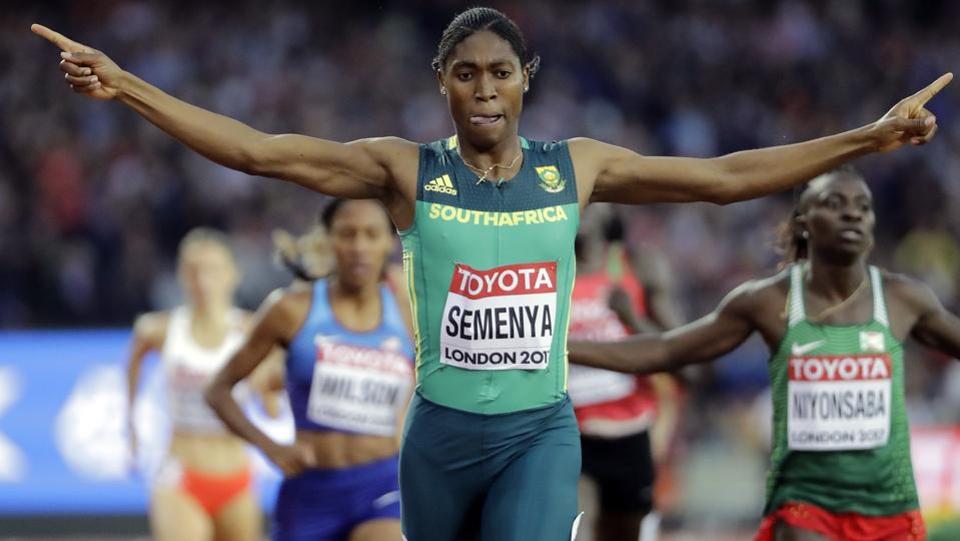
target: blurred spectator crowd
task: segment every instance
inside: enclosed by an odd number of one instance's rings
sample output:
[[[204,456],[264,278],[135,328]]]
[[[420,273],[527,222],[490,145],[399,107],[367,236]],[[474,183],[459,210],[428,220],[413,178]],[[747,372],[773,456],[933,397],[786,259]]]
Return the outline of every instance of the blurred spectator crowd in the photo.
[[[269,230],[276,226],[304,230],[324,200],[299,188],[226,170],[193,154],[121,106],[76,97],[61,80],[56,49],[28,33],[29,22],[40,21],[108,53],[126,69],[188,101],[245,121],[266,132],[299,132],[339,140],[393,134],[424,142],[450,134],[452,127],[428,64],[445,24],[464,4],[435,0],[431,2],[324,2],[306,5],[244,1],[224,3],[86,1],[33,5],[0,18],[0,54],[8,70],[0,85],[0,320],[3,327],[125,324],[139,311],[168,305],[176,299],[173,266],[177,241],[192,226],[206,224],[224,228],[234,236],[246,279],[240,301],[249,307],[286,277],[270,265]],[[527,103],[521,131],[529,137],[549,139],[583,135],[617,143],[648,154],[711,156],[747,148],[791,142],[852,128],[875,119],[901,98],[959,63],[960,37],[949,24],[960,16],[960,5],[950,2],[767,2],[743,1],[547,2],[504,3],[501,7],[517,21],[544,62]],[[960,257],[953,204],[960,167],[959,85],[955,84],[932,104],[942,129],[931,147],[861,161],[876,193],[879,221],[878,262],[921,275],[954,307]],[[677,268],[681,298],[690,315],[703,314],[732,284],[772,270],[778,256],[770,249],[776,223],[788,216],[792,198],[786,195],[724,208],[706,205],[649,207],[630,210],[629,237],[662,245]]]

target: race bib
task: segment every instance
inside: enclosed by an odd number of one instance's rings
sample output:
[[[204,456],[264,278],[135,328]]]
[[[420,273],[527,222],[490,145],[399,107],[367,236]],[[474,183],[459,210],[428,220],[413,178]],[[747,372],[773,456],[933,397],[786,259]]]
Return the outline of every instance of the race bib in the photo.
[[[891,361],[888,355],[855,355],[791,357],[788,362],[788,447],[793,450],[810,451],[835,451],[872,449],[886,445],[889,439],[891,400]]]
[[[636,389],[636,380],[634,376],[602,369],[571,364],[569,368],[568,383],[568,394],[574,406],[580,407],[619,400],[631,395]]]
[[[412,380],[412,368],[410,360],[399,352],[337,343],[318,339],[317,344],[317,361],[314,368],[306,415],[309,420],[333,428],[358,433],[382,436],[393,436],[396,430],[397,414],[408,396]]]
[[[511,265],[485,270],[477,270],[462,264],[456,265],[448,293],[441,324],[441,363],[469,370],[508,370],[513,369],[542,370],[547,368],[555,329],[556,287],[557,266],[555,262]]]

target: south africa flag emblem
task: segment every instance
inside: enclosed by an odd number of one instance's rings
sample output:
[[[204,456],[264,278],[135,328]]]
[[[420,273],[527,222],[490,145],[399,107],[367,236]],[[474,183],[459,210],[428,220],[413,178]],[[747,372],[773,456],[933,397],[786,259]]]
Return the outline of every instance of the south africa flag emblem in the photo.
[[[558,193],[565,189],[565,180],[561,178],[560,174],[556,166],[544,166],[540,167],[534,167],[540,180],[539,186],[547,192],[550,193]]]

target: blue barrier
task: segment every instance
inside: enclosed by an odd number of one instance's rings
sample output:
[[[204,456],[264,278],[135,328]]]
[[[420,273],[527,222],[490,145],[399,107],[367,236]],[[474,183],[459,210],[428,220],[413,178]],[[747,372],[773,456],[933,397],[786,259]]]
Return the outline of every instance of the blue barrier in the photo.
[[[130,337],[129,330],[50,331],[0,332],[0,515],[47,514],[140,514],[146,512],[150,479],[162,460],[168,439],[168,424],[163,413],[163,380],[157,359],[148,359],[141,380],[141,396],[134,412],[141,448],[136,461],[130,457],[127,433],[125,366]],[[275,470],[255,453],[257,487],[265,508],[271,508],[279,478]],[[283,440],[292,438],[292,423],[288,417],[268,422],[256,406],[249,406],[249,413],[274,436]]]

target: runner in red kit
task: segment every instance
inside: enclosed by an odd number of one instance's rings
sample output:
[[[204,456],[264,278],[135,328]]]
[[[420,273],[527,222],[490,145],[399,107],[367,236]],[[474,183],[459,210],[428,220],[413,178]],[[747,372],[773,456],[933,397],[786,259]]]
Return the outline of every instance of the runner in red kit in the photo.
[[[581,484],[581,499],[585,505],[598,499],[599,513],[586,513],[583,534],[598,541],[634,541],[638,539],[642,520],[652,511],[655,467],[675,425],[675,387],[670,376],[635,376],[594,368],[571,365],[567,389],[574,403],[581,434],[583,480]],[[577,277],[573,292],[569,332],[572,339],[617,340],[636,332],[657,330],[678,325],[679,319],[669,294],[670,281],[662,260],[656,252],[648,249],[644,256],[631,258],[637,265],[631,265],[623,252],[609,242],[622,236],[622,224],[610,205],[595,205],[584,212],[576,241]],[[635,268],[643,271],[643,285],[637,278]],[[658,410],[662,407],[664,415],[658,420]],[[594,487],[598,497],[592,499]]]

